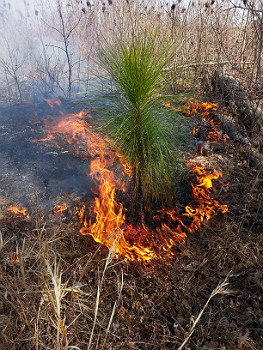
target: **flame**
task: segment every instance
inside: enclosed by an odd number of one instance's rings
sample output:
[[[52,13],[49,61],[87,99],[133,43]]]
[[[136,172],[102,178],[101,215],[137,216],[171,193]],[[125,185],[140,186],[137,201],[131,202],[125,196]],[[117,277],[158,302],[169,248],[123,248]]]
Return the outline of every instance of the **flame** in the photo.
[[[104,153],[102,151],[97,158],[91,161],[90,172],[91,177],[98,183],[98,195],[95,199],[94,204],[94,211],[95,219],[93,223],[90,219],[88,226],[85,218],[85,223],[80,231],[81,235],[91,235],[95,241],[104,244],[109,248],[115,243],[115,252],[117,257],[121,256],[130,260],[138,260],[147,261],[158,258],[164,255],[171,257],[174,255],[172,248],[185,242],[188,234],[192,233],[199,229],[204,220],[209,220],[218,210],[224,213],[228,210],[226,205],[220,205],[217,201],[212,198],[211,191],[213,185],[213,181],[222,176],[221,172],[216,170],[208,174],[200,164],[189,163],[188,165],[192,173],[197,175],[196,179],[197,184],[191,183],[194,204],[189,205],[185,209],[185,213],[180,214],[177,208],[172,210],[162,211],[164,219],[168,217],[168,222],[161,222],[161,228],[153,230],[145,226],[139,228],[125,222],[125,218],[124,209],[121,203],[117,203],[116,198],[116,181],[114,178],[114,173],[107,168],[109,165]],[[209,103],[204,103],[198,106],[196,102],[190,113],[196,113],[200,110],[204,117],[208,118],[210,111],[216,109],[217,105]],[[125,158],[117,151],[118,158],[130,177],[131,174],[131,168]],[[209,123],[215,131],[213,122]],[[216,136],[220,134],[216,131]]]
[[[218,209],[224,214],[227,210],[227,205],[221,205],[211,197],[212,181],[222,176],[221,171],[214,171],[208,174],[200,164],[189,163],[189,167],[192,173],[197,175],[197,184],[191,183],[194,203],[185,208],[185,213],[179,214],[177,208],[161,212],[170,219],[168,221],[170,225],[164,222],[155,231],[145,226],[139,228],[125,222],[125,216],[122,204],[116,202],[116,185],[113,172],[107,169],[107,161],[104,154],[101,154],[99,158],[91,161],[91,176],[98,182],[99,190],[98,197],[95,198],[94,207],[95,221],[83,226],[80,232],[83,235],[91,235],[95,241],[103,244],[109,248],[116,243],[115,252],[117,257],[122,256],[129,260],[136,260],[149,261],[153,259],[159,258],[165,255],[171,258],[174,254],[172,248],[185,242],[188,234],[195,232],[201,225],[204,220],[209,220]]]
[[[12,253],[11,258],[11,263],[14,264],[18,264],[19,262],[18,258],[16,254],[17,253]]]
[[[116,153],[116,155],[118,158],[123,167],[124,171],[124,173],[128,175],[130,178],[132,175],[132,167],[130,163],[128,161],[126,157],[122,154],[121,154],[120,150],[117,150]],[[125,191],[125,188],[123,188],[123,191]]]
[[[31,77],[32,77],[37,81],[41,80],[41,74],[33,69],[31,68],[29,71],[30,75],[31,73]]]
[[[18,207],[14,206],[11,205],[7,210],[8,210],[12,213],[16,215],[17,218],[25,218],[29,219],[30,217],[28,213],[28,210],[25,208],[23,208],[19,209]]]
[[[53,109],[55,105],[60,106],[61,104],[61,103],[60,99],[57,98],[52,100],[50,99],[44,99],[46,98],[42,99],[47,102],[51,109],[53,110]]]
[[[226,141],[229,137],[222,138],[220,131],[218,131],[213,120],[210,115],[212,111],[216,111],[218,107],[218,104],[214,104],[209,102],[203,102],[201,103],[197,101],[189,101],[188,105],[184,107],[184,109],[187,113],[187,115],[192,117],[195,115],[201,115],[203,121],[204,121],[209,125],[209,129],[213,131],[209,131],[206,135],[208,139],[214,141],[219,142],[217,141],[222,141],[226,142]],[[194,135],[201,129],[201,125],[200,127],[194,127],[192,134]],[[203,147],[200,151],[202,155]]]
[[[78,210],[76,214],[78,214],[81,224],[83,221],[84,215],[86,207],[84,204],[81,209],[79,211]]]
[[[60,215],[65,211],[68,209],[66,203],[61,204],[63,205],[56,205],[53,209],[54,216],[55,215]]]
[[[99,146],[103,144],[103,140],[95,133],[92,131],[91,127],[83,118],[84,116],[88,116],[87,111],[83,111],[77,114],[62,114],[59,116],[50,116],[46,119],[43,120],[44,124],[44,130],[46,137],[42,139],[35,139],[29,140],[34,143],[37,142],[43,142],[55,140],[59,140],[59,144],[56,143],[57,148],[60,148],[62,143],[64,143],[70,146],[70,151],[77,156],[85,158],[89,158],[99,150]],[[80,152],[80,147],[82,148],[82,152]]]
[[[42,122],[38,121],[34,121],[28,120],[28,123],[32,125],[40,124]]]
[[[32,74],[35,80],[39,81],[40,79],[41,81],[41,75],[37,72],[33,71]]]
[[[171,104],[167,102],[168,103],[163,103],[163,106],[168,108],[172,108],[172,105]]]
[[[80,235],[91,235],[95,241],[104,245],[110,249],[114,245],[116,257],[123,257],[130,260],[148,261],[166,256],[172,258],[178,245],[185,243],[187,236],[199,229],[204,220],[208,220],[218,211],[224,213],[228,210],[226,205],[220,205],[212,196],[213,181],[222,176],[221,172],[215,171],[207,173],[201,165],[192,162],[188,164],[190,171],[196,176],[196,183],[191,183],[193,200],[185,209],[184,213],[179,213],[178,207],[168,210],[163,209],[154,218],[157,223],[155,228],[151,228],[144,225],[140,227],[127,223],[125,217],[126,210],[121,202],[117,202],[116,191],[125,191],[123,182],[116,170],[116,153],[112,151],[113,145],[94,132],[83,116],[89,117],[88,112],[76,114],[62,114],[58,117],[50,117],[44,121],[44,128],[47,138],[39,140],[32,140],[32,142],[52,140],[59,143],[66,142],[71,152],[79,156],[84,156],[79,150],[80,146],[86,150],[85,157],[90,158],[90,175],[94,181],[94,190],[95,198],[89,209],[89,216],[84,215],[86,210],[85,204],[77,213],[82,224]],[[130,176],[132,170],[127,160],[117,150],[117,156],[122,166],[121,172]],[[208,112],[216,106],[212,104],[196,106],[191,110]]]

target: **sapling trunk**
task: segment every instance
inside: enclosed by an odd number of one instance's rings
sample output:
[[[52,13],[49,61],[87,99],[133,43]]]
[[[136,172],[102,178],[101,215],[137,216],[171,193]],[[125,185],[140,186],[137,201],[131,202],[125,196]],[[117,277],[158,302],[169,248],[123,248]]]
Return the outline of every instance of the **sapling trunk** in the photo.
[[[136,151],[135,162],[133,169],[134,192],[133,199],[133,203],[134,217],[135,221],[141,223],[143,219],[143,186],[143,170],[145,167],[144,161],[143,138],[143,134],[142,111],[142,107],[136,107],[134,115],[135,121],[134,138]]]

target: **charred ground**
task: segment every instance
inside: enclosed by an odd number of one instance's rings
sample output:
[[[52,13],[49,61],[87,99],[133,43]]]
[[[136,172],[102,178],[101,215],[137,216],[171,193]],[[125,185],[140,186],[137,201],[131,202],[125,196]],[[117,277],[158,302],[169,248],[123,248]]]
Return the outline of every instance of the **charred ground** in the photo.
[[[87,174],[89,171],[89,161],[71,155],[62,141],[60,149],[51,143],[43,143],[39,144],[32,142],[32,140],[44,137],[43,124],[43,119],[47,118],[58,117],[63,113],[77,112],[81,110],[81,106],[69,103],[63,99],[61,105],[55,105],[51,108],[46,101],[33,103],[29,102],[11,107],[1,107],[0,112],[0,131],[1,135],[0,144],[1,149],[0,153],[1,165],[1,197],[5,199],[5,203],[15,203],[30,207],[35,206],[37,197],[40,206],[44,209],[56,204],[56,200],[59,196],[67,194],[75,194],[75,196],[83,196],[89,193],[91,185]]]

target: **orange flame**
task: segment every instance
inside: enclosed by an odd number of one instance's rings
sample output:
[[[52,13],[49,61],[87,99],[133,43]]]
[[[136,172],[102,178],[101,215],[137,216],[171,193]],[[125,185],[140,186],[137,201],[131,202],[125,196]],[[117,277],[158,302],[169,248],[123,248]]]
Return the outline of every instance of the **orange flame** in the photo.
[[[103,142],[98,136],[98,135],[91,130],[91,126],[83,119],[83,115],[88,116],[87,111],[76,114],[62,114],[59,117],[55,116],[49,116],[49,118],[43,120],[46,137],[42,139],[35,139],[29,140],[34,143],[39,142],[43,142],[55,140],[59,140],[60,145],[56,142],[57,149],[64,143],[70,146],[70,151],[77,156],[84,158],[89,158],[98,151],[99,147]],[[80,153],[80,147],[83,150]]]
[[[53,100],[49,99],[45,99],[44,97],[44,101],[46,101],[52,110],[53,110],[53,109],[55,105],[59,106],[61,105],[61,101],[57,98]]]
[[[146,261],[166,255],[172,258],[173,254],[171,248],[185,242],[187,235],[199,229],[204,220],[209,220],[218,209],[224,214],[227,210],[227,206],[221,205],[211,197],[212,181],[222,176],[221,172],[215,171],[212,173],[207,173],[202,166],[191,163],[189,165],[191,172],[197,175],[197,184],[191,184],[193,193],[194,204],[187,206],[184,213],[180,215],[177,209],[167,211],[163,210],[163,213],[170,218],[170,225],[164,222],[155,231],[145,226],[140,228],[125,224],[125,216],[122,204],[116,202],[116,183],[113,172],[108,169],[109,165],[103,152],[100,152],[99,157],[91,161],[90,174],[98,183],[98,197],[95,198],[94,208],[95,222],[86,223],[80,231],[81,235],[91,235],[95,241],[103,244],[110,248],[114,243],[117,236],[117,243],[115,247],[116,257],[121,256],[131,260],[141,260]],[[194,113],[200,110],[208,118],[210,110],[215,110],[218,105],[207,103],[194,106]],[[126,159],[118,154],[125,170],[126,168],[131,175],[131,168],[126,166]]]
[[[109,248],[115,243],[115,250],[117,258],[121,256],[131,260],[138,260],[147,261],[161,257],[165,255],[171,258],[174,254],[171,249],[179,244],[185,243],[188,234],[196,231],[201,225],[204,220],[209,220],[218,209],[224,214],[227,210],[227,205],[221,205],[211,197],[212,181],[223,175],[218,170],[211,173],[207,173],[202,166],[191,163],[189,163],[190,170],[197,175],[197,185],[191,184],[193,192],[193,197],[195,204],[190,205],[185,208],[185,213],[180,215],[177,209],[164,211],[162,212],[170,218],[170,226],[176,228],[170,228],[166,223],[162,223],[161,227],[155,231],[145,226],[140,228],[125,224],[125,217],[122,204],[116,202],[116,189],[113,172],[106,169],[107,163],[104,154],[91,162],[91,176],[96,179],[99,184],[99,196],[95,198],[94,208],[94,212],[96,216],[94,223],[89,222],[88,228],[86,225],[79,231],[83,235],[91,235],[95,241],[104,244]],[[117,245],[115,242],[117,236]]]
[[[37,72],[33,71],[32,74],[35,80],[37,80],[37,81],[41,79],[41,74],[40,74]]]
[[[116,155],[118,158],[124,169],[125,174],[127,174],[130,178],[132,175],[132,167],[130,163],[129,165],[129,163],[125,156],[119,151],[118,152],[117,150]],[[124,191],[126,190],[124,189],[123,189]]]
[[[191,184],[193,195],[193,202],[186,207],[184,213],[180,214],[177,208],[170,210],[163,210],[159,218],[160,225],[155,230],[146,226],[137,227],[125,221],[125,210],[122,204],[116,201],[116,190],[124,191],[124,185],[120,179],[113,170],[117,155],[111,149],[111,144],[94,132],[89,124],[82,118],[83,114],[69,114],[58,117],[51,117],[45,121],[45,130],[47,135],[46,139],[32,141],[61,140],[66,142],[71,152],[79,156],[84,156],[79,151],[79,147],[85,148],[87,157],[91,159],[90,166],[90,174],[96,185],[95,191],[96,195],[93,204],[90,208],[91,213],[88,222],[85,214],[85,205],[80,209],[78,214],[83,226],[79,233],[83,235],[91,235],[94,240],[110,248],[114,244],[116,256],[132,260],[148,261],[166,256],[170,258],[174,255],[174,248],[186,241],[187,235],[199,229],[204,220],[209,220],[218,210],[225,214],[228,206],[222,205],[212,198],[212,191],[213,181],[223,176],[218,170],[208,174],[201,165],[189,163],[190,171],[196,175],[196,184]],[[127,171],[128,175],[132,173],[126,159],[117,153],[120,161],[123,166],[123,172]],[[205,105],[201,108],[206,112],[211,107]],[[201,109],[195,105],[195,110]]]
[[[16,254],[17,253],[12,253],[11,258],[11,263],[14,264],[18,264],[19,262],[18,258]]]
[[[55,215],[60,215],[65,211],[68,209],[66,203],[61,204],[63,205],[56,205],[53,209],[54,216]]]
[[[11,205],[7,210],[8,210],[12,213],[16,215],[17,218],[25,218],[29,219],[30,217],[28,213],[28,210],[25,208],[23,208],[19,209],[18,207],[14,206]]]
[[[169,103],[163,103],[163,106],[167,108],[172,108],[172,105]]]
[[[84,204],[81,209],[79,211],[78,210],[76,214],[78,214],[81,224],[83,221],[84,214],[86,207]]]
[[[213,120],[210,116],[211,112],[217,110],[218,106],[219,105],[207,102],[204,102],[200,103],[197,101],[189,101],[188,105],[184,107],[184,109],[187,113],[187,115],[192,117],[199,114],[206,123],[209,124],[211,130],[214,130],[207,133],[207,136],[210,140],[215,141],[222,141],[226,142],[226,141],[229,137],[224,138],[223,139],[221,134],[217,129]],[[199,131],[201,127],[195,127],[192,133],[194,135]],[[201,149],[200,152],[202,154],[203,149]]]

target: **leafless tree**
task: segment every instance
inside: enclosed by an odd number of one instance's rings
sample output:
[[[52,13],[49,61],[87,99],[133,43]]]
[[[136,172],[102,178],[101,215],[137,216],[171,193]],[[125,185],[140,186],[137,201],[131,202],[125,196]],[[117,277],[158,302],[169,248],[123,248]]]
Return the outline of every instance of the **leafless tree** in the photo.
[[[22,102],[23,98],[21,86],[22,76],[23,78],[22,68],[26,60],[26,54],[25,54],[21,56],[19,53],[19,48],[17,47],[12,48],[9,43],[7,39],[4,40],[6,47],[6,53],[7,53],[6,57],[0,57],[0,64],[5,76],[8,88],[9,93],[9,97],[10,99],[11,88],[12,84],[15,84],[17,91],[19,101]]]
[[[59,34],[58,43],[57,45],[51,45],[57,48],[62,51],[63,51],[66,57],[67,67],[67,71],[64,73],[67,75],[67,79],[68,83],[66,96],[70,99],[72,95],[73,73],[73,68],[75,64],[73,60],[73,53],[70,49],[70,45],[73,32],[74,32],[80,23],[82,17],[81,12],[79,16],[75,20],[72,25],[70,18],[66,18],[65,12],[63,11],[63,7],[60,0],[56,0],[56,8],[58,15],[59,23],[59,27],[49,23],[45,24]]]

